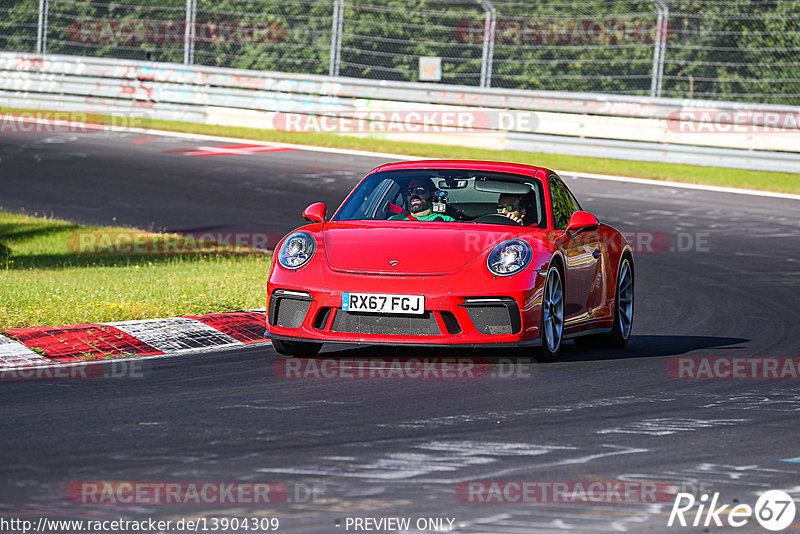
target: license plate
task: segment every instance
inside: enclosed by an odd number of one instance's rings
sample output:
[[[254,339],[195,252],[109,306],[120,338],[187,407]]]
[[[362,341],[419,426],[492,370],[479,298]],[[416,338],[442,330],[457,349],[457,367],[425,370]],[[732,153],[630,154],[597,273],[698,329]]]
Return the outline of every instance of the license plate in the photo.
[[[424,301],[424,296],[415,295],[376,294],[354,293],[343,293],[342,298],[342,309],[347,311],[394,314],[423,314],[425,310]]]

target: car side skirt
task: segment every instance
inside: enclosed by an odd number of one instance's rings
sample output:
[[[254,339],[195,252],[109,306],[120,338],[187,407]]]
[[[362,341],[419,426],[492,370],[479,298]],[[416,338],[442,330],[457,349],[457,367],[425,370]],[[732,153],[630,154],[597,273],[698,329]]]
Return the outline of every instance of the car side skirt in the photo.
[[[613,328],[607,327],[605,328],[599,328],[566,334],[563,337],[564,340],[567,340],[575,338],[580,337],[591,335],[603,334],[607,334],[611,332]]]

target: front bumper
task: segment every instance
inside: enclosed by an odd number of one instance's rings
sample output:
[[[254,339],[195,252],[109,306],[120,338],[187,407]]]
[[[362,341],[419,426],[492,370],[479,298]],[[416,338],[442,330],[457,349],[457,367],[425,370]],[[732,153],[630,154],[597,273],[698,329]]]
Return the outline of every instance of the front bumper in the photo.
[[[541,301],[544,278],[533,269],[511,277],[494,277],[487,273],[477,280],[463,274],[435,276],[381,275],[334,271],[323,261],[304,272],[290,272],[276,266],[268,281],[267,337],[283,340],[369,344],[480,347],[489,345],[500,347],[536,346],[540,344],[539,338]],[[346,292],[425,295],[425,312],[423,316],[356,313],[342,310],[342,296]]]

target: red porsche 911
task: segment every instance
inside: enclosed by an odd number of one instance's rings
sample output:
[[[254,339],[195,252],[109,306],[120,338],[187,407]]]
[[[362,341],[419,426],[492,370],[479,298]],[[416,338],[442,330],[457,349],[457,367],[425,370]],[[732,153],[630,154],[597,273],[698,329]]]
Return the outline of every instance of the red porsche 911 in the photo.
[[[302,215],[311,222],[286,236],[277,246],[267,284],[268,298],[267,332],[277,353],[309,357],[328,342],[468,347],[536,347],[535,356],[542,361],[556,360],[563,341],[574,337],[578,343],[624,346],[631,336],[634,304],[633,251],[621,233],[582,209],[563,181],[551,170],[526,165],[469,161],[416,161],[382,165],[370,172],[354,189],[330,219],[322,202],[310,205]]]

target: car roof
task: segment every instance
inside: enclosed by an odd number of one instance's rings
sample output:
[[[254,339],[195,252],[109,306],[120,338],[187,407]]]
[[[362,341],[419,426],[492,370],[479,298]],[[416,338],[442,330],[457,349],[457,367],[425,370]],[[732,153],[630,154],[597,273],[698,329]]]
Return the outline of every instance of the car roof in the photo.
[[[488,161],[460,160],[422,160],[420,161],[400,162],[384,164],[373,170],[370,174],[380,171],[411,169],[463,169],[514,173],[524,175],[535,177],[536,173],[541,170],[546,172],[549,170],[544,168],[522,164]]]

